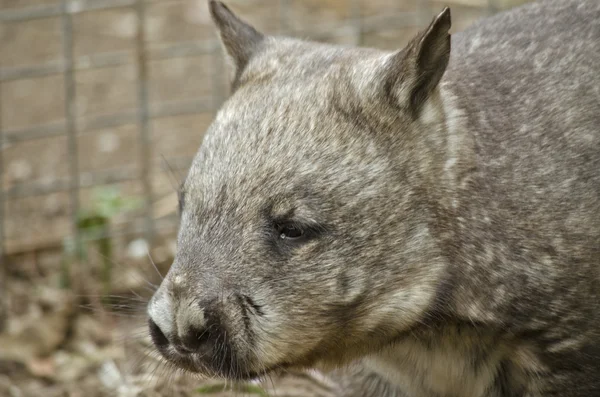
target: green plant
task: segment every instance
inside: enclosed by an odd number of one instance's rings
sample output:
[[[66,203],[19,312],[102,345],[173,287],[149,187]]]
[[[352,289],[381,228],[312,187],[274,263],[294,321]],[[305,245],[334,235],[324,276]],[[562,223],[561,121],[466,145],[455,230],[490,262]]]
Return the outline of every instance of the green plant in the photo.
[[[92,195],[92,199],[89,206],[79,212],[77,218],[78,239],[71,237],[66,238],[63,245],[65,254],[60,285],[64,288],[70,288],[71,262],[76,261],[84,264],[88,259],[88,249],[90,244],[95,244],[102,258],[101,273],[101,278],[103,289],[103,295],[110,294],[113,262],[113,248],[110,233],[111,220],[122,213],[139,208],[141,202],[140,198],[123,197],[117,188],[111,187],[103,187],[95,190]]]

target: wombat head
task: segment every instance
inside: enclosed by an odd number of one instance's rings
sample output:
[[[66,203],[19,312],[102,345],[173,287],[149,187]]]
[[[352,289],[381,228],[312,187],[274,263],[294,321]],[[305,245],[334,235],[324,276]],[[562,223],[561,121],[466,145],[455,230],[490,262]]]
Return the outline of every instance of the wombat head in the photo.
[[[281,368],[342,364],[380,348],[419,322],[431,305],[443,268],[429,228],[429,211],[421,193],[425,178],[436,174],[435,158],[442,145],[437,139],[423,139],[444,128],[437,87],[448,63],[450,46],[450,11],[446,9],[404,49],[391,53],[361,48],[346,48],[264,35],[235,16],[226,6],[213,0],[209,7],[234,70],[232,95],[217,113],[180,191],[181,218],[176,259],[149,305],[150,329],[155,345],[165,358],[180,367],[212,376],[250,378]]]

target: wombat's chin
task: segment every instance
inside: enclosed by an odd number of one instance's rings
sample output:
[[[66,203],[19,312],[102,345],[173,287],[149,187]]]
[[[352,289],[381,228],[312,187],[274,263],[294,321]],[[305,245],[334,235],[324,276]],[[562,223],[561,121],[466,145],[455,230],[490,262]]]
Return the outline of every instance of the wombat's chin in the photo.
[[[182,354],[171,351],[160,351],[161,355],[170,365],[188,372],[199,376],[203,378],[212,378],[229,380],[234,381],[248,381],[257,380],[268,376],[281,374],[296,367],[287,363],[282,363],[269,366],[259,364],[253,365],[249,365],[247,360],[238,357],[229,352],[225,352],[221,355],[208,358],[204,357],[200,354]]]
[[[278,376],[287,372],[292,366],[283,364],[275,366],[261,369],[262,370],[257,370],[235,366],[225,367],[211,370],[200,367],[195,367],[185,368],[185,369],[202,377],[228,380],[229,381],[250,381],[261,380],[268,376]]]

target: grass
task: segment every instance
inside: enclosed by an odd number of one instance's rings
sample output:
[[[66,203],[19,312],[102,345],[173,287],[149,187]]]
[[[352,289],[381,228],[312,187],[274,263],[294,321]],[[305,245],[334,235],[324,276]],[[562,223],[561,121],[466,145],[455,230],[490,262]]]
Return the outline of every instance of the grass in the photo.
[[[257,385],[251,384],[234,384],[231,388],[233,392],[259,396],[262,397],[269,397],[268,393],[264,389]],[[227,384],[221,383],[223,384],[216,384],[204,386],[197,389],[196,388],[196,392],[200,394],[207,395],[221,393],[227,388]]]

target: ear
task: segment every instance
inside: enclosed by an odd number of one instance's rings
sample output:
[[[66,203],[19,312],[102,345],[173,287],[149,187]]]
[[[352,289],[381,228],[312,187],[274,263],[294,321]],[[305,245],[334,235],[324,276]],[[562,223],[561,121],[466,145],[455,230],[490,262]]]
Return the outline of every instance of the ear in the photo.
[[[244,68],[261,42],[263,41],[264,35],[256,30],[256,29],[238,17],[224,4],[219,1],[210,0],[209,7],[212,18],[218,30],[220,36],[221,42],[226,54],[233,65],[234,71],[234,76],[238,76]]]
[[[397,52],[392,56],[391,65],[387,79],[386,86],[391,97],[403,104],[408,106],[414,117],[418,116],[424,104],[438,85],[446,69],[450,57],[451,41],[449,31],[451,27],[451,12],[447,6],[432,22],[427,29],[418,34],[407,46],[404,50]]]

